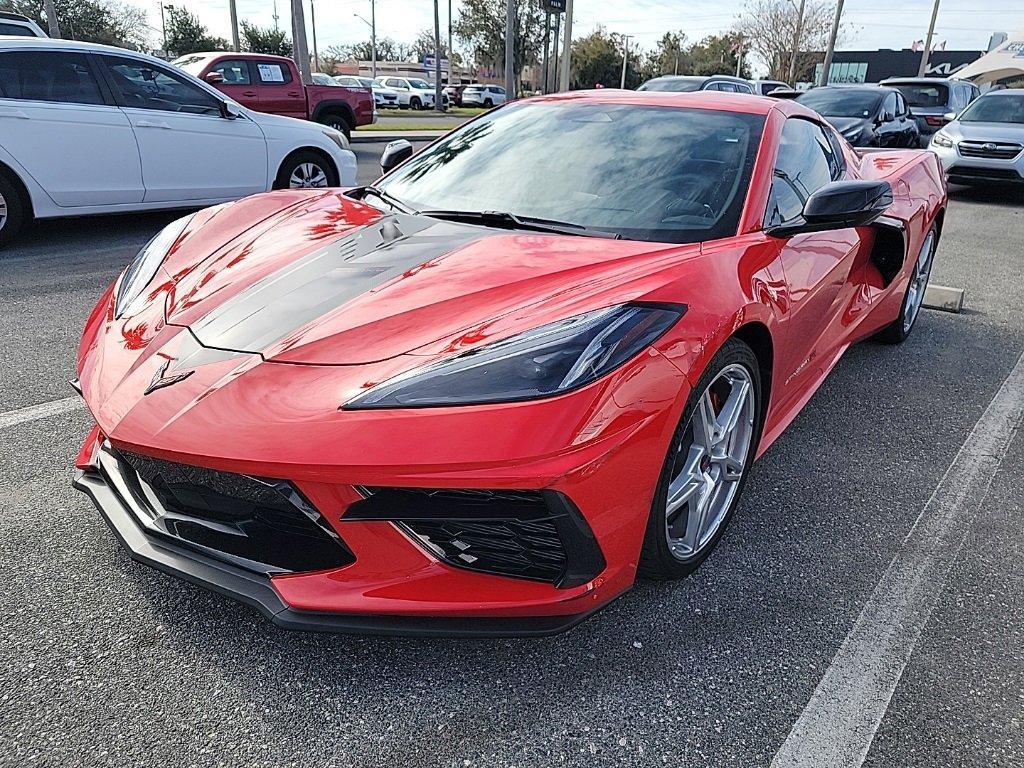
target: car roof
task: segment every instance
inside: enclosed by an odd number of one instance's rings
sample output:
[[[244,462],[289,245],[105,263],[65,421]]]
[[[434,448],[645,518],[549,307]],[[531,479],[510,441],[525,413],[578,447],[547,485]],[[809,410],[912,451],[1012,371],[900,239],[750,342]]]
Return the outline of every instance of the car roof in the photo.
[[[918,77],[892,77],[881,81],[879,85],[884,85],[888,83],[897,83],[904,84],[915,83],[938,84],[947,84],[951,82],[959,82],[963,83],[968,81],[960,80],[953,78],[940,78]]]
[[[642,106],[656,106],[716,110],[762,115],[766,115],[775,110],[788,115],[798,115],[819,120],[820,116],[813,110],[791,101],[780,101],[767,96],[753,94],[710,91],[678,92],[662,91],[639,91],[604,88],[581,91],[575,91],[532,97],[523,101],[537,102],[582,101],[597,103],[618,103]]]
[[[7,48],[33,48],[47,50],[62,49],[60,50],[90,51],[132,56],[150,60],[155,58],[144,53],[119,47],[89,42],[52,38],[25,37],[15,36],[0,36],[0,47]]]

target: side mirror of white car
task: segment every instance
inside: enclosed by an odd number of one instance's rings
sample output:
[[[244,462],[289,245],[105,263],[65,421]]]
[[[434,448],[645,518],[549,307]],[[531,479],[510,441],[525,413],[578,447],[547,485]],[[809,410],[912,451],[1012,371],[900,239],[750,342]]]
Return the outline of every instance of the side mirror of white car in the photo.
[[[226,119],[236,119],[242,116],[242,113],[239,107],[235,104],[231,102],[221,102],[220,109],[222,117]]]

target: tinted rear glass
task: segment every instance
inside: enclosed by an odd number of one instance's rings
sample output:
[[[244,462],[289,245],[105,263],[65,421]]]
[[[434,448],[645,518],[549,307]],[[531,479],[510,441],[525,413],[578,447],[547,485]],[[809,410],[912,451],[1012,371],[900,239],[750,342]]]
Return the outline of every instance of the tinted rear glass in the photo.
[[[884,91],[834,88],[819,88],[806,92],[795,100],[826,117],[870,117],[877,113]]]
[[[945,107],[949,102],[949,87],[944,84],[895,84],[891,86],[899,91],[911,107]]]

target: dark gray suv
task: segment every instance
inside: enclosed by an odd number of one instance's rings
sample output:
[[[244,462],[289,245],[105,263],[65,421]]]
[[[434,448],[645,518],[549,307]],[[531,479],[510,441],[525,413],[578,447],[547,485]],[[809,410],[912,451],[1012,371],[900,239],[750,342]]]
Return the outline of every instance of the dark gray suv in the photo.
[[[894,88],[901,93],[909,106],[918,126],[920,134],[921,146],[927,146],[932,135],[948,122],[945,116],[948,112],[958,114],[980,95],[979,87],[967,81],[941,78],[891,78],[879,84],[883,86]]]

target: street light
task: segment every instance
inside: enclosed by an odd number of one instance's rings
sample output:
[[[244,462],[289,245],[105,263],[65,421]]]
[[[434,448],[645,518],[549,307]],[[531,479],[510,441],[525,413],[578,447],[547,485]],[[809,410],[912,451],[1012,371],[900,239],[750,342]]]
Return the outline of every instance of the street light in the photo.
[[[371,30],[371,76],[374,80],[377,75],[376,40],[375,33],[375,1],[371,0],[371,17],[372,21],[368,21],[363,17],[357,13],[353,13],[353,16],[359,19],[369,26]]]

